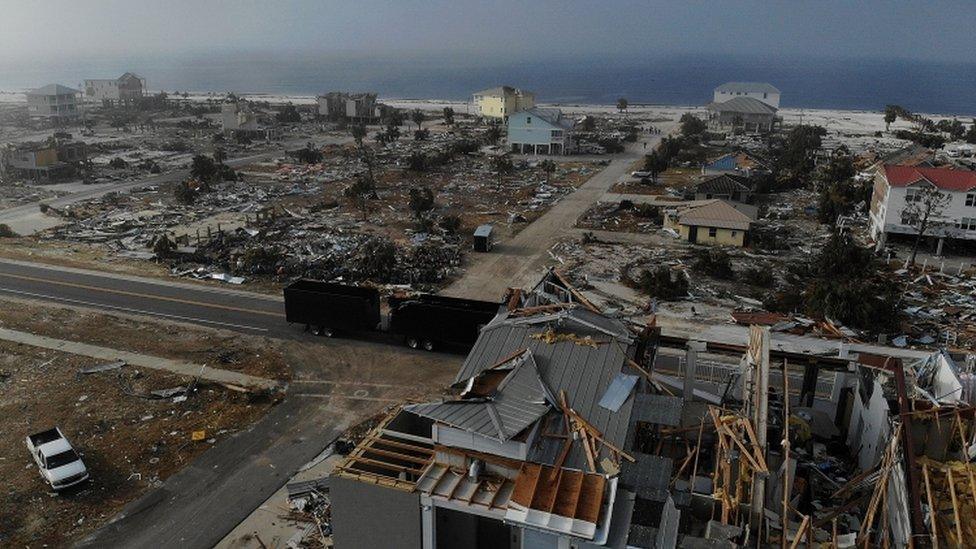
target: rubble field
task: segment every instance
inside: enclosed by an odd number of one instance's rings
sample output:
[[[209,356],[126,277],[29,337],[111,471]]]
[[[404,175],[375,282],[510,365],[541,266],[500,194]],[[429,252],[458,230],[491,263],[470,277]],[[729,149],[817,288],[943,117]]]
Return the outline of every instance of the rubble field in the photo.
[[[320,162],[299,164],[284,158],[242,166],[236,179],[209,183],[190,204],[177,198],[177,188],[185,182],[151,185],[123,194],[114,193],[46,213],[61,217],[65,224],[42,233],[36,242],[41,249],[50,244],[61,249],[68,244],[102,260],[145,262],[160,259],[172,275],[219,280],[236,284],[257,282],[264,290],[277,291],[274,282],[300,277],[414,285],[422,289],[438,289],[460,273],[477,225],[495,223],[498,238],[512,236],[601,169],[592,162],[558,159],[547,173],[539,161],[515,160],[505,172],[493,169],[491,155],[454,153],[440,163],[420,170],[402,166],[417,154],[432,158],[472,140],[439,132],[423,142],[393,143],[369,152],[367,161],[353,144],[322,146]],[[348,196],[350,186],[367,171],[374,173],[375,195],[361,202]],[[377,265],[376,257],[392,246],[396,261]],[[413,193],[430,190],[424,206],[414,206]],[[164,235],[175,247],[161,250],[156,245]],[[50,255],[32,248],[28,253]]]
[[[626,194],[655,195],[665,195],[680,196],[686,188],[692,185],[701,174],[700,169],[677,167],[671,168],[657,176],[657,180],[652,184],[645,184],[636,179],[630,179],[616,183],[610,190],[611,193]],[[637,169],[644,169],[639,164]]]
[[[151,398],[151,392],[188,384],[188,378],[132,366],[88,375],[79,374],[79,370],[100,364],[94,359],[0,341],[0,412],[8,422],[0,433],[0,476],[4,479],[0,510],[0,523],[5,524],[1,546],[63,546],[88,534],[118,513],[124,505],[156,487],[218,441],[246,428],[266,413],[273,403],[267,398],[255,398],[214,385],[199,382],[183,402],[178,398]],[[91,480],[56,496],[42,480],[23,442],[26,435],[58,425],[80,453],[91,474]],[[170,339],[157,330],[160,342]],[[185,358],[198,358],[189,353]]]

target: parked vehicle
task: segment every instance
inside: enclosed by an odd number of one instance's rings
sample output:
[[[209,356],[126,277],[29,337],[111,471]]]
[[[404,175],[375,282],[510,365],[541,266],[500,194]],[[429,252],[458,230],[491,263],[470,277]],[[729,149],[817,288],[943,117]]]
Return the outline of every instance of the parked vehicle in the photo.
[[[489,302],[424,294],[414,297],[402,299],[393,297],[389,298],[390,308],[389,332],[403,337],[406,345],[412,348],[422,348],[429,351],[442,344],[471,347],[476,340],[482,327],[490,322],[498,312],[500,304]]]
[[[642,179],[651,177],[652,173],[649,171],[635,171],[631,173],[631,177],[638,179]]]
[[[340,332],[363,332],[377,330],[381,321],[380,312],[380,295],[376,289],[308,280],[299,280],[284,288],[286,318],[287,322],[304,324],[318,335],[333,336]]]
[[[26,445],[39,469],[41,476],[55,490],[61,490],[79,484],[89,478],[89,473],[81,458],[57,426],[51,429],[33,434],[26,437]]]
[[[384,332],[401,338],[408,347],[432,350],[441,345],[470,347],[477,338],[481,328],[492,320],[499,310],[500,303],[422,294],[406,297],[389,297],[389,320],[385,324],[381,315],[379,292],[374,289],[308,280],[298,280],[284,289],[286,316],[287,322],[303,324],[314,333],[331,337],[340,333]]]

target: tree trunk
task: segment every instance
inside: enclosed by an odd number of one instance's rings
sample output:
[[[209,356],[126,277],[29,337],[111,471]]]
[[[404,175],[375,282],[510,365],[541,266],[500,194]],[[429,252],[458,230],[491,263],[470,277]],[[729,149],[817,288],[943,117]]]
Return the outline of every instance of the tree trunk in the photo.
[[[915,264],[918,249],[925,232],[927,230],[928,220],[928,211],[923,218],[919,226],[919,230],[913,245],[910,258],[908,264],[909,268]]]

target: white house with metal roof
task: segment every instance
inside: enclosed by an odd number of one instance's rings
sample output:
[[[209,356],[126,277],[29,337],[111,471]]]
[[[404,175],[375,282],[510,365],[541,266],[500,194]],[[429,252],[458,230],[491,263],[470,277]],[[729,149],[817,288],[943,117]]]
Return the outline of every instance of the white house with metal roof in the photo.
[[[58,84],[51,84],[25,92],[28,104],[28,113],[31,119],[45,119],[57,124],[72,122],[80,118],[82,111],[79,99],[80,91]]]
[[[552,108],[534,108],[509,115],[507,129],[507,140],[510,150],[520,153],[545,154],[565,154],[570,150],[574,123],[571,119],[565,117],[560,109]]]
[[[761,101],[766,104],[778,109],[780,105],[780,98],[781,94],[780,90],[768,83],[750,82],[729,82],[716,87],[714,90],[713,102],[717,103],[721,103],[737,97],[748,97]]]

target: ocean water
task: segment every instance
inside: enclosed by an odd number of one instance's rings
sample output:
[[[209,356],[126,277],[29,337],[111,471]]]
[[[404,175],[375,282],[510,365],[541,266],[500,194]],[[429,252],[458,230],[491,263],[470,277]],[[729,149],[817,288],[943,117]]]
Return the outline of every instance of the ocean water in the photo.
[[[293,53],[222,53],[211,55],[181,55],[163,58],[150,56],[80,57],[57,61],[33,60],[29,63],[0,60],[0,90],[20,90],[55,82],[78,87],[83,79],[114,77],[129,69],[147,78],[150,89],[312,95],[332,90],[372,90],[387,98],[466,100],[475,91],[503,83],[535,91],[540,102],[612,104],[624,96],[633,104],[701,105],[710,101],[712,88],[726,81],[766,81],[782,90],[782,107],[879,110],[891,102],[917,112],[970,116],[976,114],[976,63],[947,64],[902,60],[825,59],[812,57],[802,59],[733,57],[717,55],[684,55],[650,58],[539,59],[497,62],[490,59],[461,56],[382,56]]]

